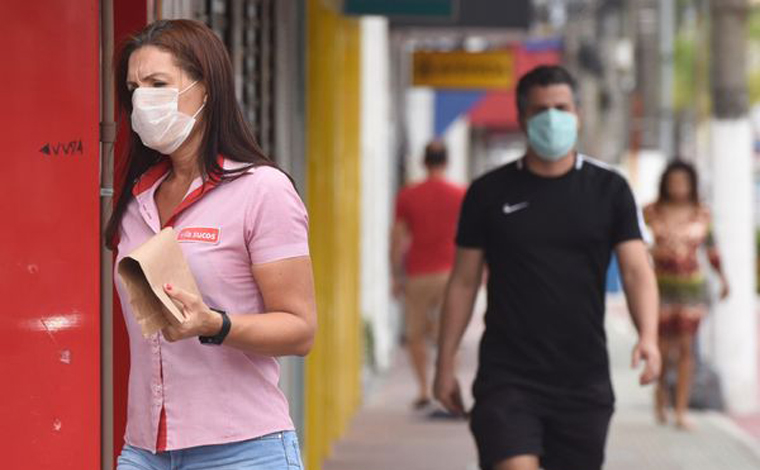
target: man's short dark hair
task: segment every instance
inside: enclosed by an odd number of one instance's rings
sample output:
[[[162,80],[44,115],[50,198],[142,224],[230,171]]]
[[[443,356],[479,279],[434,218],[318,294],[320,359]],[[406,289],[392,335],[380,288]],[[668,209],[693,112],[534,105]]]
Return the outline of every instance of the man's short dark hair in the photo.
[[[577,101],[577,83],[571,74],[563,67],[555,65],[542,65],[535,68],[521,77],[518,83],[517,90],[517,100],[518,112],[521,117],[524,116],[527,111],[529,95],[531,89],[537,86],[544,87],[554,85],[568,85],[571,89],[575,100]]]
[[[434,141],[425,146],[424,162],[427,167],[436,167],[446,165],[448,161],[447,150],[446,146],[441,141]]]

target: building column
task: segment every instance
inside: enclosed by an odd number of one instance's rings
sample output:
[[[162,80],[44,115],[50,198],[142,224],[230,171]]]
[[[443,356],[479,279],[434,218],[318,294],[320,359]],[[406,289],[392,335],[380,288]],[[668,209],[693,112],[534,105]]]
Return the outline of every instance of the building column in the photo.
[[[372,350],[367,350],[378,369],[389,368],[395,341],[395,326],[392,318],[389,251],[389,237],[393,211],[392,201],[394,158],[392,140],[390,106],[390,63],[388,19],[380,17],[366,17],[361,20],[362,48],[361,60],[362,72],[361,98],[362,102],[361,119],[361,193],[362,197],[361,222],[361,305],[368,334],[372,339]]]
[[[362,335],[360,307],[360,238],[361,180],[360,111],[361,33],[359,20],[341,16],[338,2],[322,0],[308,0],[306,19],[307,38],[306,63],[306,167],[307,201],[310,217],[310,242],[315,280],[319,325],[314,347],[306,362],[306,466],[311,470],[319,470],[335,442],[344,432],[361,399]]]

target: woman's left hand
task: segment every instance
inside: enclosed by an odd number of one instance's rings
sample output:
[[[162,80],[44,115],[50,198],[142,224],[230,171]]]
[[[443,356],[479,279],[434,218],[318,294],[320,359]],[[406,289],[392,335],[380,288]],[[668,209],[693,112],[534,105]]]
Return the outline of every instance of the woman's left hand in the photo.
[[[211,310],[203,301],[200,297],[196,295],[170,284],[164,284],[164,290],[169,297],[182,305],[181,310],[186,320],[180,325],[170,325],[162,329],[162,333],[165,339],[169,342],[173,342],[192,337],[203,336],[212,336],[216,334],[221,330],[222,324],[222,320],[221,315]]]
[[[730,294],[730,290],[728,282],[724,275],[721,278],[721,285],[720,298],[721,300],[725,300]]]

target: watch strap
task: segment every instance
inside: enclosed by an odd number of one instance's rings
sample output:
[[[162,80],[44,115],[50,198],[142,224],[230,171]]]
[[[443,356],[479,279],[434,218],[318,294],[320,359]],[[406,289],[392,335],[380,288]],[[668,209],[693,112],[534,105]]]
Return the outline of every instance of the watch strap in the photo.
[[[222,326],[220,330],[216,335],[210,336],[198,336],[200,343],[204,344],[217,345],[221,345],[228,335],[231,328],[231,322],[229,317],[225,311],[210,307],[210,310],[214,311],[220,314],[222,318]]]

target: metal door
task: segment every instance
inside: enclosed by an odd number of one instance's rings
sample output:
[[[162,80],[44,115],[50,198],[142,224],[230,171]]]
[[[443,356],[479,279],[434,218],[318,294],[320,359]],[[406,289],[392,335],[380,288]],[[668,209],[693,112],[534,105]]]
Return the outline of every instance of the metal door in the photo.
[[[246,118],[254,130],[257,141],[267,155],[276,159],[274,98],[275,94],[275,40],[276,6],[274,0],[165,0],[161,5],[160,18],[189,18],[204,22],[223,40],[229,51],[233,66],[235,77],[236,93]]]

